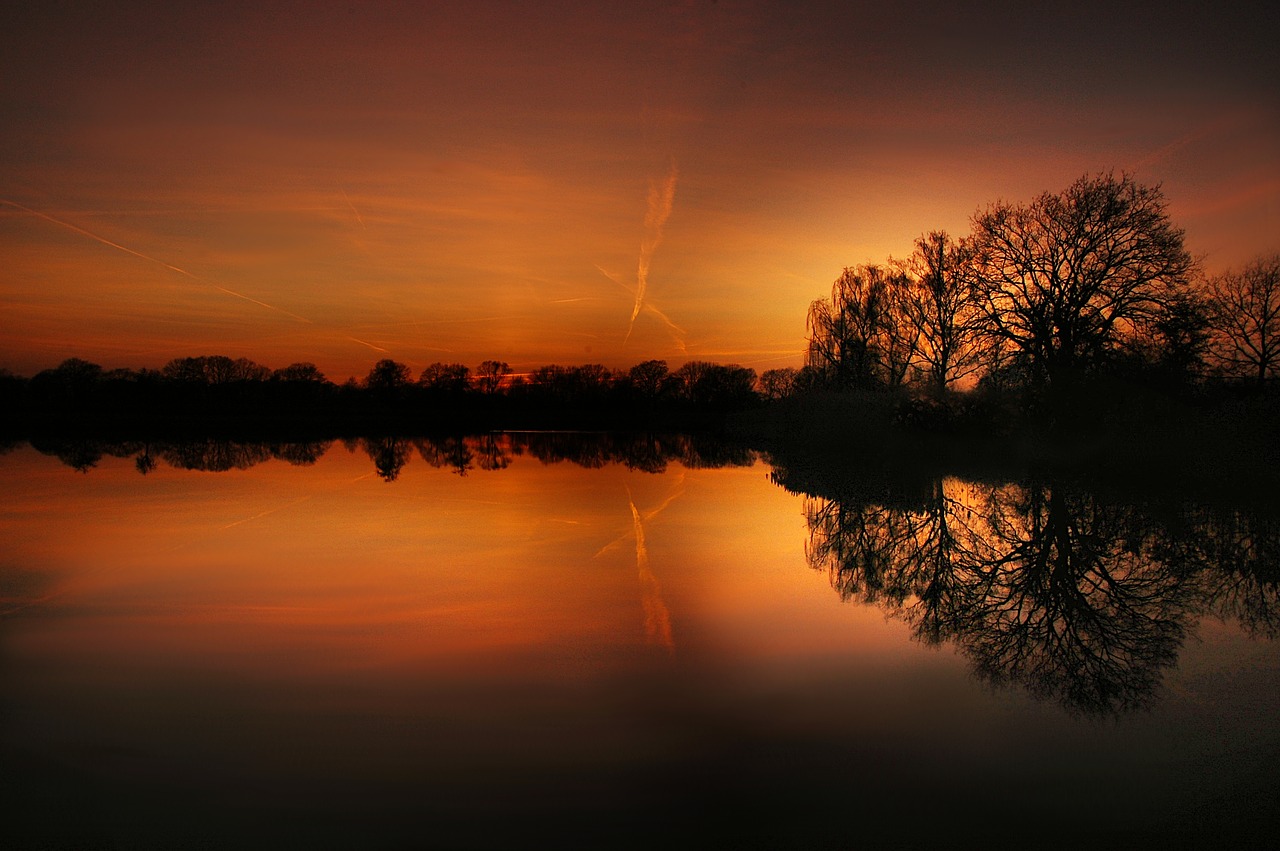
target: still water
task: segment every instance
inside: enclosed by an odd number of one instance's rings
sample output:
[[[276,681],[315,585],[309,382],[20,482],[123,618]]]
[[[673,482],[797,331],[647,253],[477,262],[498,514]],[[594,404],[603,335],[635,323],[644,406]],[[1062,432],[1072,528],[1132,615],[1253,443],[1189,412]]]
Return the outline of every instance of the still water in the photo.
[[[803,476],[752,453],[676,438],[630,444],[603,436],[496,435],[447,441],[381,440],[266,446],[19,446],[0,456],[0,786],[8,848],[531,848],[1266,847],[1276,825],[1280,753],[1276,520],[1237,509],[1115,501],[1057,483],[934,479],[815,494]]]

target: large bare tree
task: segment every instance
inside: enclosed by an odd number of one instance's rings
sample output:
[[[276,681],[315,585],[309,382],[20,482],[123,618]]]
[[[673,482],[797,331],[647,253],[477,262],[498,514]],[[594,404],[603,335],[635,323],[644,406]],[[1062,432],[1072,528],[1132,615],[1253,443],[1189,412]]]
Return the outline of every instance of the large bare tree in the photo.
[[[1184,289],[1195,264],[1183,245],[1183,231],[1172,225],[1160,187],[1138,184],[1131,176],[1106,174],[1079,179],[1060,194],[1043,194],[1025,206],[998,201],[974,217],[975,292],[992,339],[1016,356],[1035,383],[1051,386],[1067,384],[1114,352],[1141,327],[1158,319],[1164,306]]]

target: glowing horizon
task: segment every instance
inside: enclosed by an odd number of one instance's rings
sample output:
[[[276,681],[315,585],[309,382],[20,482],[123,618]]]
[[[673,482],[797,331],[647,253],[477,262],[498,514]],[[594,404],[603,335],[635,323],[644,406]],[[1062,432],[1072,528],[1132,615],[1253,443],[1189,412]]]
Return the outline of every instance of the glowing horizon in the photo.
[[[6,27],[0,100],[9,132],[0,141],[1,367],[27,376],[75,356],[109,367],[156,368],[177,356],[243,356],[273,368],[308,360],[338,383],[388,356],[418,371],[431,362],[507,361],[519,373],[549,364],[627,367],[649,359],[735,363],[762,371],[803,361],[805,312],[846,266],[904,256],[917,236],[937,228],[964,235],[973,212],[998,199],[1024,201],[1092,172],[1125,171],[1164,190],[1171,217],[1210,273],[1280,250],[1280,63],[1272,50],[1277,24],[1245,10],[1178,10],[1155,18],[1108,8],[1106,34],[1093,27],[1095,8],[1034,12],[1016,20],[924,2],[891,11],[838,4],[745,2],[639,9],[540,6],[534,11],[493,4],[301,8],[290,14],[234,3],[214,16],[195,6],[124,5],[74,17],[28,9]]]

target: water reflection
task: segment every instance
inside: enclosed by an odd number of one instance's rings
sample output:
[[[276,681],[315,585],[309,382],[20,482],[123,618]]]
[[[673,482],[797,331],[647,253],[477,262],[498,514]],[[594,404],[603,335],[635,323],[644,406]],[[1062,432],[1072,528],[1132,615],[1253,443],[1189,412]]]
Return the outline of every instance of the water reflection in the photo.
[[[147,442],[26,448],[1,458],[8,497],[0,523],[0,792],[13,812],[6,847],[615,848],[1026,847],[1026,836],[1061,835],[1060,847],[1215,847],[1273,835],[1280,675],[1273,645],[1247,638],[1276,635],[1277,525],[1267,513],[1107,496],[1063,481],[881,476],[833,487],[746,453],[689,438],[497,434],[446,438],[377,438],[268,444]],[[969,675],[970,661],[987,681],[1017,687],[984,689]],[[1002,789],[998,820],[992,818],[991,789]]]
[[[773,482],[806,497],[804,512],[810,534],[804,553],[810,566],[825,571],[842,600],[876,605],[908,624],[920,642],[935,646],[953,643],[966,655],[976,676],[994,686],[1020,685],[1033,694],[1089,715],[1114,715],[1151,706],[1196,623],[1206,614],[1238,622],[1250,636],[1280,637],[1280,602],[1277,587],[1280,559],[1280,522],[1264,512],[1099,496],[1095,491],[1062,481],[976,482],[921,473],[865,475],[849,483],[774,461]],[[606,433],[528,432],[473,435],[356,437],[340,441],[348,452],[367,455],[378,478],[394,483],[414,458],[464,477],[474,471],[501,471],[522,455],[549,464],[568,462],[591,470],[617,463],[629,470],[658,474],[677,462],[684,470],[750,465],[760,457],[754,451],[705,436]],[[175,470],[244,471],[274,458],[298,466],[314,465],[337,441],[263,443],[213,439],[172,442],[106,442],[78,439],[33,443],[36,449],[86,473],[105,456],[133,458],[136,471],[147,476],[162,462]],[[678,496],[678,491],[654,509],[642,512],[630,496],[631,528],[597,554],[633,542],[650,643],[671,647],[669,616],[648,562],[644,525]]]
[[[932,646],[952,642],[965,654],[978,678],[997,686],[1019,684],[1035,695],[1087,714],[1112,715],[1150,706],[1159,695],[1162,679],[1203,614],[1236,620],[1253,636],[1276,637],[1280,608],[1276,585],[1280,524],[1257,512],[1187,506],[1173,508],[1107,498],[1058,480],[991,484],[945,478],[873,490],[852,488],[837,496],[809,496],[804,504],[809,533],[805,556],[813,568],[826,571],[840,598],[875,604],[910,625],[917,640]],[[773,478],[794,493],[805,493],[805,477],[779,468]]]
[[[432,467],[448,469],[463,477],[473,470],[492,471],[505,469],[515,457],[527,455],[548,464],[568,461],[584,468],[598,468],[615,462],[641,472],[662,473],[673,461],[691,469],[751,465],[758,456],[752,450],[705,436],[567,432],[526,432],[471,435],[352,437],[340,441],[349,452],[363,452],[369,457],[378,476],[389,483],[396,480],[415,454]],[[156,442],[123,441],[114,442],[85,438],[51,438],[32,440],[32,447],[83,473],[94,469],[104,456],[134,458],[136,470],[144,476],[155,469],[159,460],[176,469],[210,471],[246,470],[275,458],[300,467],[316,463],[336,441],[282,442],[241,441],[211,438]]]

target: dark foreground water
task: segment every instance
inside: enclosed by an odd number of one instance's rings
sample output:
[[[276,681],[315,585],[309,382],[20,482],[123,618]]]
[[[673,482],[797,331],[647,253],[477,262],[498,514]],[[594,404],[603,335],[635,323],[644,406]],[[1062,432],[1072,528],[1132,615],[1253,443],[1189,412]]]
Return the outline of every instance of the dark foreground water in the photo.
[[[1280,680],[1277,521],[1264,512],[1169,499],[1110,498],[1057,481],[852,481],[832,494],[750,453],[679,439],[635,443],[561,435],[504,435],[453,441],[389,440],[326,444],[18,447],[0,457],[0,792],[3,848],[1241,848],[1270,846],[1280,812]]]

